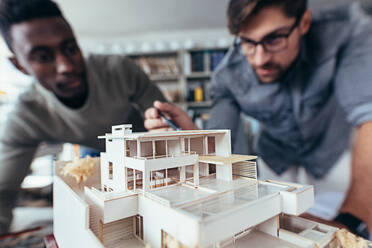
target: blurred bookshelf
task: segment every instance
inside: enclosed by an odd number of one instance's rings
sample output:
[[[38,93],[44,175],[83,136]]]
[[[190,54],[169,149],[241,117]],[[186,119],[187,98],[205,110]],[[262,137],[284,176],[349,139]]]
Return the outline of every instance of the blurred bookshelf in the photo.
[[[140,66],[153,82],[157,84],[169,102],[172,102],[182,107],[199,126],[200,128],[204,128],[204,124],[208,118],[208,114],[212,104],[211,93],[211,78],[212,74],[224,57],[229,47],[208,48],[200,48],[182,49],[175,51],[152,52],[133,54],[128,54],[129,57],[134,60],[136,64]]]
[[[162,91],[167,100],[171,102],[182,102],[182,93],[180,85],[181,81],[181,68],[180,59],[181,55],[179,51],[173,51],[171,52],[152,52],[146,53],[132,54],[128,55],[137,65],[141,67],[144,72],[149,76],[150,80],[157,84],[157,85]]]

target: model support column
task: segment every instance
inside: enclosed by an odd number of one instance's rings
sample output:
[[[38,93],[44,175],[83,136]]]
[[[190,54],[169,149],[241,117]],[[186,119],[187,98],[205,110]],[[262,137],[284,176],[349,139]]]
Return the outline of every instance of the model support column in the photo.
[[[193,172],[194,176],[194,186],[197,187],[199,186],[199,164],[197,163],[193,165],[194,169],[194,174]]]
[[[232,164],[217,164],[216,167],[216,178],[220,180],[228,181],[232,181]]]
[[[166,169],[165,180],[165,185],[168,186],[168,169]]]
[[[165,152],[167,158],[168,156],[168,140],[165,140]]]
[[[279,230],[279,215],[278,215],[258,225],[258,230],[259,230],[272,236],[277,237],[278,237]]]
[[[222,156],[227,157],[231,156],[231,140],[230,131],[228,131],[225,134],[221,135],[216,135],[215,138],[215,152],[217,156]]]
[[[203,154],[208,155],[208,136],[204,136],[206,137],[203,137]]]
[[[183,183],[186,181],[186,166],[182,166],[181,168],[180,166],[180,182]]]
[[[135,193],[136,189],[136,171],[137,170],[133,169],[133,190]]]
[[[199,172],[200,176],[209,176],[209,164],[207,163],[199,163]]]
[[[181,153],[185,153],[186,152],[185,149],[185,138],[181,138],[180,142],[181,152]]]
[[[150,182],[150,172],[146,167],[145,170],[143,172],[143,189],[146,193],[146,191],[150,191],[151,187]]]
[[[140,158],[141,156],[141,145],[140,140],[137,140],[137,158]]]

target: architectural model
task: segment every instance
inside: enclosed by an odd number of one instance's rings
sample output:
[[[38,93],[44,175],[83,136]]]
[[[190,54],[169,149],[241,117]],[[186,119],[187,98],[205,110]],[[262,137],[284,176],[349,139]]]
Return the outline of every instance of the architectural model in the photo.
[[[132,133],[132,125],[112,126],[112,133],[98,137],[106,141],[106,150],[96,161],[95,174],[86,181],[78,185],[73,178],[61,175],[61,170],[67,162],[56,162],[54,189],[54,234],[59,247],[210,247],[327,247],[338,229],[296,217],[311,207],[314,201],[314,187],[268,180],[263,181],[257,180],[255,156],[231,155],[230,130],[177,131],[140,133]]]

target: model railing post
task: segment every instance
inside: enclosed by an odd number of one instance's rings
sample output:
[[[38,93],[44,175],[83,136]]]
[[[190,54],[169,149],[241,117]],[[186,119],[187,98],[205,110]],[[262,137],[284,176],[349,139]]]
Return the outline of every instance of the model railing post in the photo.
[[[135,193],[136,189],[136,171],[137,170],[133,169],[133,184],[134,182],[133,186],[133,190]]]
[[[216,178],[220,180],[228,181],[232,181],[233,180],[232,173],[232,164],[216,164]]]
[[[167,158],[168,156],[168,141],[166,138],[165,143],[165,154]]]
[[[155,158],[156,152],[155,146],[155,142],[156,141],[152,140],[152,146],[153,154],[153,158]]]
[[[194,169],[194,186],[197,187],[199,186],[199,164],[197,163],[193,165]]]
[[[140,140],[137,140],[137,158],[140,158],[141,156],[141,144]]]
[[[208,136],[204,136],[203,139],[203,155],[208,155]]]

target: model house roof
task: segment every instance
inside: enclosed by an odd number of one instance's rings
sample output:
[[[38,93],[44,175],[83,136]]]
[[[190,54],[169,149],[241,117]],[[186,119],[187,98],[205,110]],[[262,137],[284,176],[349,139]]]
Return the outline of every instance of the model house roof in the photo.
[[[247,155],[242,155],[232,154],[232,156],[228,157],[219,156],[211,155],[198,156],[198,161],[201,162],[205,163],[222,164],[232,164],[240,162],[253,160],[257,159],[257,156]]]
[[[191,136],[206,135],[210,135],[223,134],[227,132],[227,130],[186,130],[184,131],[172,131],[150,132],[146,132],[130,133],[121,135],[119,134],[114,134],[108,133],[103,136],[98,136],[99,139],[123,139],[123,138],[127,139],[138,140],[136,139],[142,140],[158,138],[168,138],[172,137]]]

